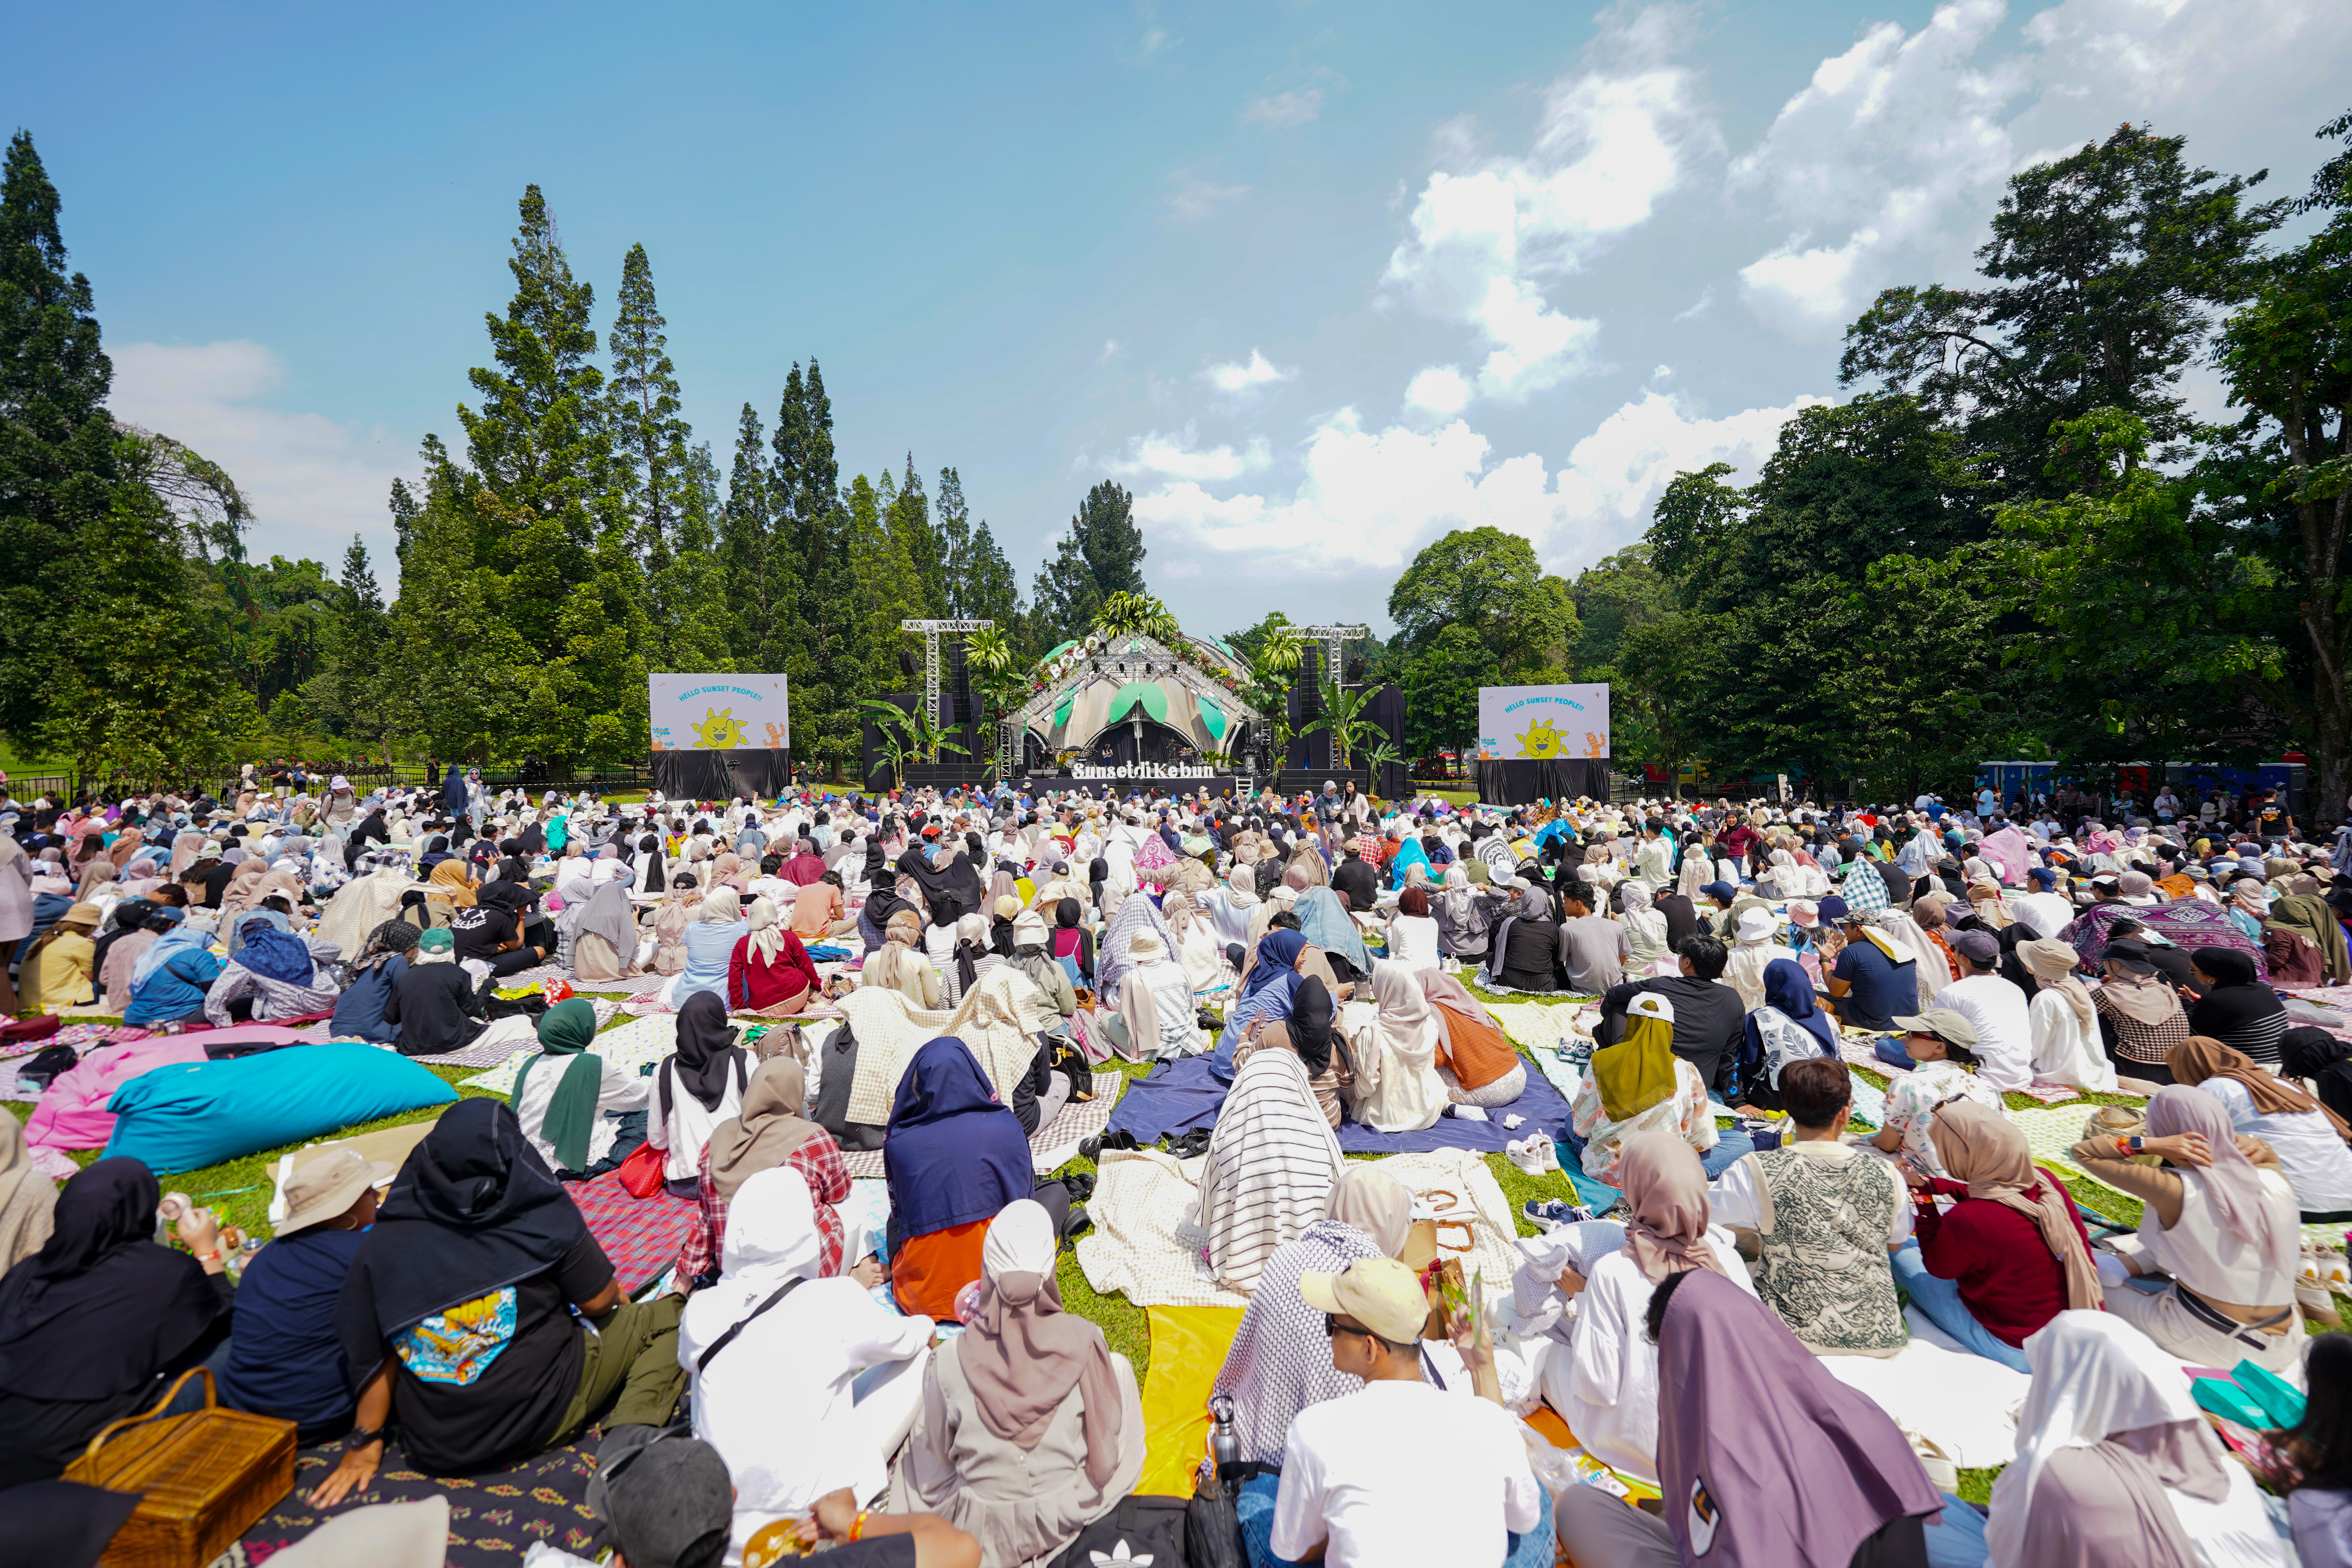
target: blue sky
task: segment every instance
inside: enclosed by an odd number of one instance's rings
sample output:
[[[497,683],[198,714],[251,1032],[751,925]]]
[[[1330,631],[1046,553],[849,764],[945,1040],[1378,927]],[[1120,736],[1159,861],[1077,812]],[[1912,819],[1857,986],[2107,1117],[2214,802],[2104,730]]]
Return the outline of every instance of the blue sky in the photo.
[[[1570,573],[1638,538],[1668,477],[1718,458],[1751,470],[1796,407],[1832,396],[1840,330],[1881,286],[1963,277],[2007,175],[2132,119],[2186,135],[2199,162],[2298,191],[2325,152],[2311,132],[2351,100],[2352,5],[2262,0],[1532,5],[1151,3],[1055,7],[420,6],[368,14],[289,7],[16,9],[0,67],[0,118],[29,127],[64,197],[67,240],[97,289],[123,416],[174,435],[230,467],[258,506],[249,548],[335,561],[354,530],[388,556],[384,493],[428,430],[453,439],[487,311],[503,308],[516,197],[540,183],[605,325],[626,247],[648,246],[690,418],[726,468],[740,405],[772,410],[792,361],[823,361],[845,472],[953,465],[1026,583],[1088,485],[1112,476],[1137,491],[1151,584],[1190,625],[1228,631],[1273,609],[1383,623],[1387,587],[1417,548],[1453,527],[1493,523],[1529,536],[1551,567]]]

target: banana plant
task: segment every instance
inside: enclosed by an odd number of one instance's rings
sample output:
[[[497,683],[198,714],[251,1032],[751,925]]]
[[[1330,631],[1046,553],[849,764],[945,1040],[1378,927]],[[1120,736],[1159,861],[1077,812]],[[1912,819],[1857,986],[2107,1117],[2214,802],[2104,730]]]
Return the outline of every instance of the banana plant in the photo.
[[[969,748],[950,738],[931,718],[927,709],[919,707],[906,710],[887,700],[867,698],[861,706],[873,720],[882,741],[883,755],[891,763],[895,786],[903,788],[903,769],[905,762],[936,763],[941,750],[969,755]]]
[[[1350,693],[1339,680],[1328,679],[1320,683],[1321,714],[1298,729],[1300,735],[1328,729],[1333,736],[1335,759],[1339,767],[1349,767],[1350,753],[1381,731],[1364,715],[1375,692],[1370,688]]]

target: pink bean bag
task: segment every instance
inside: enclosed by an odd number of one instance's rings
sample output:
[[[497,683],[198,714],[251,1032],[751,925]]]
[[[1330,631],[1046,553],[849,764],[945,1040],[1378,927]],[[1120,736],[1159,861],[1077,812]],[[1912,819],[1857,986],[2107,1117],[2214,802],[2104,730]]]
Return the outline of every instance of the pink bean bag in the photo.
[[[205,1062],[207,1058],[201,1035],[156,1037],[125,1044],[102,1047],[89,1053],[74,1068],[58,1077],[42,1096],[24,1131],[27,1145],[65,1151],[103,1148],[111,1138],[117,1118],[106,1109],[118,1088],[145,1073],[167,1065]]]

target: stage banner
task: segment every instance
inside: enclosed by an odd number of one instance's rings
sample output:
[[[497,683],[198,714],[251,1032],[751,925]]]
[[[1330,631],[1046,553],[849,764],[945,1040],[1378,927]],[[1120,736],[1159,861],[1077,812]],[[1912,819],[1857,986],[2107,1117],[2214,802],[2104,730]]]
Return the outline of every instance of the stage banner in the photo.
[[[1605,759],[1610,757],[1610,689],[1604,684],[1480,688],[1478,758],[1486,761],[1573,758]]]
[[[790,745],[787,678],[781,674],[650,674],[650,747],[654,752],[682,751],[788,750]]]

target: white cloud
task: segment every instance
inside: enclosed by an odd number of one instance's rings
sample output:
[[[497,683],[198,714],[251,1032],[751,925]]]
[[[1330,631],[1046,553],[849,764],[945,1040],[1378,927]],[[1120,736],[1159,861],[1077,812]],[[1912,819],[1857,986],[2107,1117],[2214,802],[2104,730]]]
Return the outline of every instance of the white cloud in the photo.
[[[1562,313],[1545,297],[1543,281],[1576,271],[1612,239],[1648,221],[1662,198],[1683,181],[1693,160],[1719,144],[1713,123],[1697,109],[1692,73],[1660,61],[1682,28],[1681,13],[1664,7],[1604,20],[1602,48],[1613,60],[1563,77],[1549,89],[1531,147],[1527,154],[1474,160],[1467,129],[1461,121],[1442,130],[1439,139],[1465,166],[1432,174],[1408,219],[1412,236],[1392,252],[1382,283],[1427,315],[1473,327],[1490,349],[1473,383],[1478,395],[1511,404],[1522,401],[1591,367],[1600,322]]]
[[[1252,437],[1238,454],[1231,446],[1222,445],[1204,450],[1197,448],[1197,431],[1189,423],[1180,437],[1155,432],[1130,439],[1127,458],[1104,464],[1107,470],[1118,476],[1156,476],[1191,482],[1226,481],[1267,468],[1271,461],[1271,449],[1265,437]]]
[[[1281,369],[1270,363],[1258,349],[1254,348],[1247,362],[1228,362],[1213,364],[1200,374],[1217,392],[1231,395],[1253,395],[1262,387],[1296,379],[1297,368]]]
[[[1405,401],[1410,407],[1445,420],[1459,415],[1472,399],[1472,387],[1457,368],[1451,365],[1427,366],[1416,374],[1405,391]]]
[[[1097,357],[1097,363],[1107,363],[1116,357],[1121,350],[1122,346],[1118,340],[1107,338]]]
[[[1693,304],[1671,319],[1676,323],[1701,319],[1711,310],[1715,301],[1715,289],[1709,284]]]
[[[1236,200],[1249,193],[1253,187],[1245,184],[1221,185],[1194,178],[1186,182],[1170,200],[1170,215],[1182,220],[1196,220],[1209,216],[1221,205]]]
[[[1919,277],[1964,277],[2006,180],[2022,167],[2074,151],[2128,120],[2190,137],[2190,158],[2216,162],[2212,142],[2246,130],[2253,105],[2273,118],[2297,94],[2335,108],[2330,82],[2352,43],[2352,6],[2278,0],[2063,0],[2025,20],[2022,48],[1995,52],[2008,12],[2003,0],[1947,0],[1916,33],[1890,22],[1871,26],[1851,48],[1822,61],[1806,87],[1789,100],[1762,140],[1730,165],[1732,191],[1758,194],[1790,227],[1788,237],[1740,270],[1742,300],[1758,318],[1800,340],[1832,339],[1882,287]]]
[[[1181,547],[1213,555],[1242,552],[1295,574],[1324,576],[1400,568],[1423,545],[1448,530],[1493,525],[1530,538],[1554,569],[1572,571],[1640,536],[1656,498],[1675,473],[1720,460],[1750,470],[1772,450],[1780,425],[1818,396],[1709,420],[1686,413],[1682,399],[1653,390],[1620,408],[1574,447],[1556,475],[1534,452],[1492,463],[1490,441],[1458,418],[1430,433],[1395,426],[1369,431],[1353,407],[1323,418],[1306,443],[1300,483],[1287,500],[1250,492],[1219,499],[1202,487],[1208,480],[1179,479],[1134,500],[1142,525],[1174,535]]]
[[[408,452],[380,426],[368,430],[317,414],[283,412],[260,401],[285,378],[285,364],[267,344],[235,339],[202,344],[110,343],[114,374],[110,407],[119,418],[172,437],[226,468],[256,512],[247,542],[251,552],[308,555],[334,564],[354,531],[383,541],[390,530],[386,503],[391,481],[407,468]],[[394,569],[378,548],[378,574],[388,581]]]
[[[1312,121],[1318,117],[1324,101],[1324,95],[1320,88],[1309,87],[1264,97],[1251,101],[1244,109],[1243,117],[1245,121],[1273,128],[1287,127]]]

